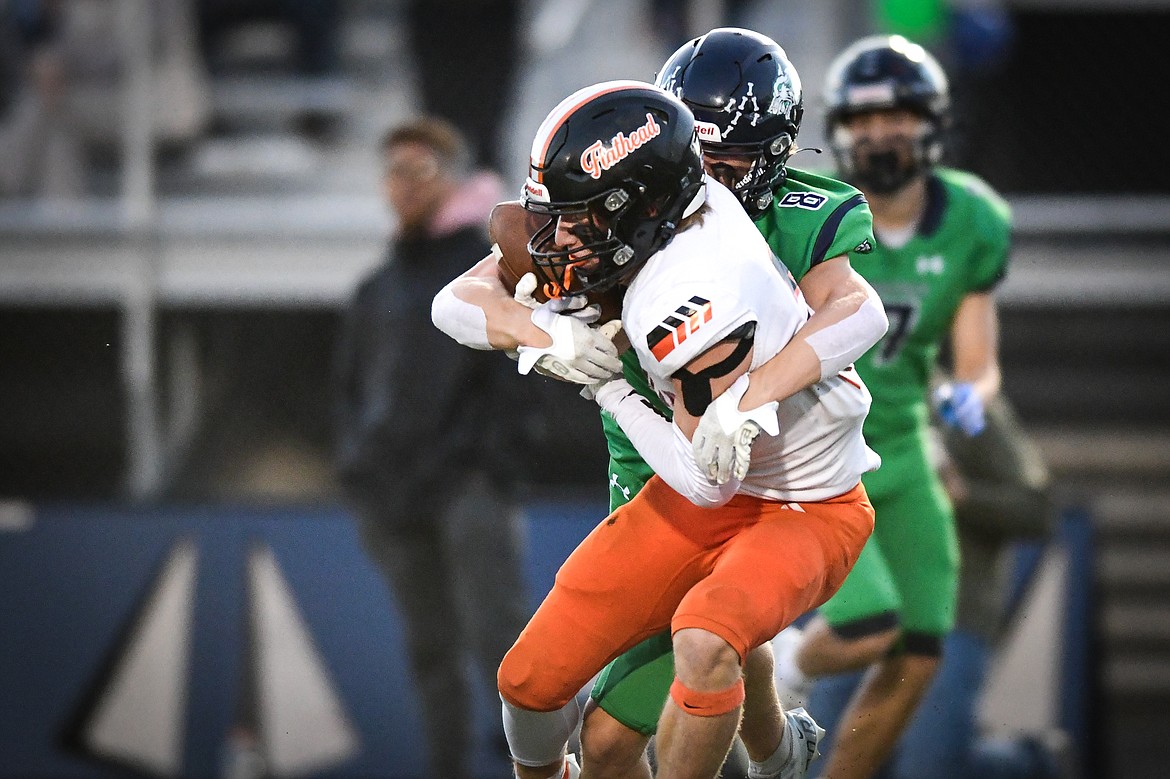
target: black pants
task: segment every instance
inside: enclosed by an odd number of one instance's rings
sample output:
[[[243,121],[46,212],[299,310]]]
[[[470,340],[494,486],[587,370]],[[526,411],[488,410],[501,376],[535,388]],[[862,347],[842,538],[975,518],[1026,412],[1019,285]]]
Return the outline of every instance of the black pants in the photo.
[[[495,695],[497,666],[526,623],[531,611],[523,576],[524,552],[523,518],[517,506],[481,474],[469,474],[447,483],[444,496],[434,502],[444,508],[428,516],[423,506],[412,521],[380,515],[376,505],[358,505],[362,537],[368,553],[386,575],[404,617],[410,664],[419,695],[430,759],[430,776],[460,779],[471,776],[468,760],[472,749],[472,680],[468,671],[468,656],[490,695]],[[499,748],[506,750],[501,730]]]

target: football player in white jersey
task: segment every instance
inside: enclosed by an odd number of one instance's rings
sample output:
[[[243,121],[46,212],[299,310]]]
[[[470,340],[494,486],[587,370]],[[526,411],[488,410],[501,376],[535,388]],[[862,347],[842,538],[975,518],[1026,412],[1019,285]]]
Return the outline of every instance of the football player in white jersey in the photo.
[[[777,354],[808,318],[809,309],[732,193],[704,177],[692,114],[679,100],[649,84],[626,81],[593,85],[567,98],[549,114],[535,138],[524,207],[551,217],[530,244],[541,272],[568,295],[624,285],[623,326],[655,388],[674,410],[673,423],[658,414],[618,376],[601,379],[590,392],[616,419],[658,476],[593,531],[562,566],[553,589],[503,662],[499,674],[505,728],[520,779],[576,775],[563,755],[579,716],[575,695],[610,659],[648,636],[669,628],[673,635],[676,677],[658,731],[659,777],[715,776],[735,735],[743,700],[742,662],[747,653],[836,591],[872,530],[873,515],[859,477],[878,463],[859,432],[870,401],[867,390],[846,367],[784,401],[747,412],[752,424],[744,424],[737,404],[747,385],[746,372]],[[754,443],[750,467],[717,484],[695,461],[691,441],[703,417],[718,419],[721,406],[748,437],[766,431]],[[478,309],[484,344],[501,349],[525,345],[485,308]],[[793,765],[787,776],[802,777],[815,753],[788,731],[782,758]],[[599,374],[608,352],[587,336],[572,345],[596,349]],[[536,315],[529,325],[543,329]]]

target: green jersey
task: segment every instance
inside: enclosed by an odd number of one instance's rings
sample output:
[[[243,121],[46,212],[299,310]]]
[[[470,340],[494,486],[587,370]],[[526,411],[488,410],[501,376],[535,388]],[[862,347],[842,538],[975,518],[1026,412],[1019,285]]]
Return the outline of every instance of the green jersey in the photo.
[[[856,367],[875,399],[864,425],[865,437],[870,443],[926,426],[928,419],[927,394],[929,375],[963,296],[992,289],[1006,273],[1010,241],[1011,223],[1009,205],[977,176],[951,169],[937,168],[928,182],[926,210],[915,235],[903,246],[893,249],[877,244],[863,262],[855,263],[855,268],[879,293],[890,324],[882,340],[857,361]]]
[[[874,243],[872,217],[868,204],[859,190],[838,180],[789,167],[787,180],[775,193],[771,207],[754,222],[773,251],[784,264],[798,283],[811,268],[828,259],[849,253],[864,254],[871,251]],[[611,509],[626,502],[652,473],[620,427],[609,414],[602,412],[603,426],[615,472],[624,470],[632,476],[625,487],[615,478],[611,478]],[[628,349],[622,357],[626,381],[668,419],[672,412],[651,389],[645,372],[639,364],[633,349]],[[642,476],[637,479],[632,478],[634,472]]]

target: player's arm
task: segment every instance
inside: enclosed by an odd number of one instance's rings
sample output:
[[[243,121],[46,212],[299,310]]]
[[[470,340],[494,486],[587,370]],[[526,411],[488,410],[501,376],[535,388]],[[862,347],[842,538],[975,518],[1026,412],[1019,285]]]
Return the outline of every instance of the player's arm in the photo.
[[[432,320],[436,327],[458,342],[471,348],[515,351],[521,346],[546,347],[552,344],[551,336],[532,322],[532,310],[515,300],[499,280],[496,270],[498,256],[493,252],[471,268],[447,284],[436,296],[432,304]]]
[[[519,373],[527,374],[535,367],[540,373],[573,383],[590,384],[621,371],[621,363],[610,331],[600,331],[588,326],[589,319],[569,315],[575,305],[584,305],[585,301],[558,300],[530,307],[518,301],[503,285],[497,275],[498,255],[494,252],[447,284],[432,301],[432,321],[436,327],[463,345],[482,350],[493,349],[517,353]],[[518,282],[517,293],[523,292]],[[535,277],[530,285],[535,288]]]
[[[666,420],[636,393],[624,379],[614,380],[595,390],[595,397],[599,404],[614,417],[648,465],[675,490],[699,506],[716,507],[724,504],[735,494],[746,472],[746,462],[743,470],[720,482],[714,482],[696,460],[691,442],[706,408],[728,400],[736,404],[749,383],[747,376],[753,352],[751,333],[752,328],[748,326],[717,343],[692,360],[671,378],[674,395],[673,421]],[[753,437],[762,429],[777,434],[776,404],[772,403],[756,410]]]
[[[840,255],[816,265],[804,276],[799,285],[807,303],[814,313],[785,347],[770,360],[752,372],[750,385],[741,402],[742,408],[751,409],[770,401],[781,401],[817,382],[835,375],[857,359],[881,339],[888,327],[888,321],[878,294],[851,266],[848,255]]]
[[[988,292],[966,294],[955,313],[950,333],[953,359],[953,375],[955,380],[970,383],[985,403],[1000,390],[1001,378],[998,355],[998,315],[994,295]]]
[[[953,380],[939,387],[934,394],[934,402],[944,423],[960,430],[970,436],[978,435],[985,427],[984,409],[992,397],[999,392],[1001,381],[998,353],[998,316],[994,295],[990,292],[973,292],[964,296],[955,313],[950,331]]]

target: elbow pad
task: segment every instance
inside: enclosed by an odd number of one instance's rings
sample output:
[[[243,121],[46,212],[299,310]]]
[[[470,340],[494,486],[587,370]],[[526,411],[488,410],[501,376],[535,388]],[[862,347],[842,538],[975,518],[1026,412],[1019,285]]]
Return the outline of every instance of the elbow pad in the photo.
[[[454,281],[444,287],[433,299],[431,311],[432,322],[437,328],[462,345],[479,350],[489,350],[493,348],[488,340],[486,314],[480,307],[460,299],[453,290]]]
[[[820,362],[821,369],[820,380],[836,375],[858,359],[884,336],[888,328],[888,320],[881,302],[872,293],[862,302],[857,311],[837,322],[807,336],[806,343],[813,348]]]

